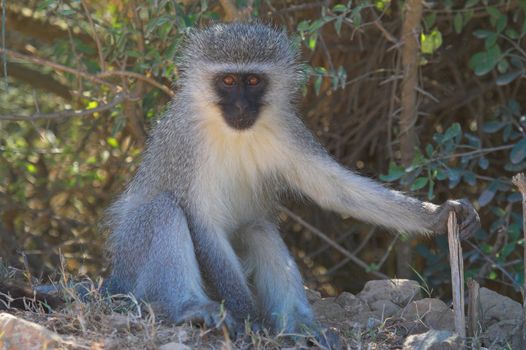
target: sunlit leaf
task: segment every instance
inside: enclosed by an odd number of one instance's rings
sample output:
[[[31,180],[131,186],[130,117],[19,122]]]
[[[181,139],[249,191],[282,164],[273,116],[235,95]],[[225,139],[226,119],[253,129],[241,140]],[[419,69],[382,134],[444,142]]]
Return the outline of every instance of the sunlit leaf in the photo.
[[[421,33],[420,37],[421,43],[421,52],[425,54],[431,54],[434,52],[441,46],[442,42],[442,35],[440,31],[436,28],[434,28],[429,34]]]
[[[108,137],[107,140],[106,140],[109,145],[113,148],[118,148],[119,146],[118,140],[116,138],[112,137]]]

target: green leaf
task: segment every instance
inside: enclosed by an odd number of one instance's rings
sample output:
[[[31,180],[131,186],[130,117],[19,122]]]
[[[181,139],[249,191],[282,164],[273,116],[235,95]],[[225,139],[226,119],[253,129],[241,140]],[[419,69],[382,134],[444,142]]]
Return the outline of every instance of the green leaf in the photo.
[[[496,84],[502,86],[502,85],[506,85],[512,82],[517,78],[523,74],[523,71],[518,70],[516,71],[509,72],[500,76],[496,79]]]
[[[436,179],[440,181],[442,181],[446,179],[447,178],[447,174],[442,169],[438,169],[436,175]]]
[[[118,148],[119,146],[119,144],[116,138],[112,137],[108,137],[107,139],[107,143],[113,148]]]
[[[429,32],[434,25],[435,24],[437,15],[436,12],[431,12],[430,14],[424,17],[424,26],[426,31]]]
[[[348,10],[347,6],[346,6],[342,4],[338,4],[333,7],[332,11],[336,13],[343,13],[347,11]]]
[[[489,134],[494,133],[498,131],[503,128],[506,124],[506,123],[499,121],[488,121],[490,122],[485,122],[482,126],[482,131]]]
[[[500,59],[501,51],[498,45],[496,45],[486,51],[477,53],[471,57],[469,61],[469,65],[474,71],[477,76],[481,76],[486,74],[492,70],[496,65]]]
[[[442,142],[445,142],[450,140],[456,137],[461,134],[462,131],[459,123],[453,123],[446,131],[443,138],[442,137]]]
[[[465,8],[469,8],[474,6],[481,0],[468,0],[467,2],[466,0]]]
[[[491,17],[495,19],[500,18],[498,17],[502,16],[501,12],[497,9],[495,7],[489,6],[490,7],[486,7],[486,10]]]
[[[323,77],[321,76],[317,76],[315,79],[314,83],[314,87],[316,95],[320,95],[319,94],[321,87]]]
[[[511,242],[511,243],[506,244],[502,249],[499,255],[503,257],[504,258],[508,257],[511,253],[515,250],[516,246],[515,242]]]
[[[433,153],[433,145],[431,144],[427,144],[425,148],[426,152],[426,154],[428,157],[432,157]]]
[[[317,39],[317,35],[318,34],[314,33],[309,37],[307,46],[313,51],[315,50],[316,46]]]
[[[336,32],[338,36],[340,35],[343,21],[344,17],[339,15],[334,23],[334,27]]]
[[[37,173],[37,169],[35,165],[30,163],[26,163],[26,169],[29,173],[33,174]]]
[[[461,12],[457,12],[457,13],[454,17],[453,23],[454,29],[457,34],[461,33],[463,25],[463,19],[462,14]]]
[[[462,173],[462,169],[452,168],[450,168],[449,170],[448,168],[449,187],[449,188],[453,188],[457,186],[459,183],[461,179]]]
[[[512,164],[516,164],[520,162],[525,158],[526,158],[526,138],[524,138],[514,145],[510,153],[510,157]]]
[[[421,43],[421,52],[425,54],[431,54],[437,50],[441,45],[443,40],[442,39],[442,35],[440,31],[436,28],[434,28],[429,34],[421,33],[420,37]]]
[[[413,183],[410,188],[413,192],[414,191],[421,189],[426,186],[426,185],[428,182],[428,178],[426,177],[418,177]]]
[[[489,49],[495,45],[498,38],[498,34],[496,33],[492,33],[487,37],[486,38],[484,44],[486,49]]]
[[[497,65],[497,69],[499,73],[503,74],[507,72],[509,68],[509,64],[507,60],[504,58],[502,58]]]
[[[326,21],[323,19],[318,19],[314,21],[313,21],[309,29],[311,32],[315,32],[319,30],[319,29],[325,25]]]
[[[391,163],[389,169],[389,171],[387,175],[380,175],[380,179],[383,181],[390,182],[395,181],[401,178],[405,173],[405,169],[402,167],[395,164],[396,163]]]
[[[497,182],[493,181],[482,193],[479,197],[478,200],[480,206],[482,207],[488,204],[494,197],[497,191]]]
[[[511,28],[507,28],[505,31],[505,33],[509,38],[514,40],[519,38],[519,34],[515,29]]]
[[[496,25],[496,29],[499,33],[503,31],[507,24],[507,18],[505,15],[501,15],[497,20]]]
[[[484,39],[491,35],[491,34],[495,34],[491,31],[487,30],[475,30],[473,33],[474,36],[480,39]]]
[[[299,32],[303,32],[308,31],[308,30],[310,27],[310,22],[307,20],[303,20],[305,21],[302,21],[298,24],[297,29]]]
[[[484,170],[488,169],[489,165],[489,160],[487,158],[483,157],[482,156],[479,160],[478,164],[480,168]]]

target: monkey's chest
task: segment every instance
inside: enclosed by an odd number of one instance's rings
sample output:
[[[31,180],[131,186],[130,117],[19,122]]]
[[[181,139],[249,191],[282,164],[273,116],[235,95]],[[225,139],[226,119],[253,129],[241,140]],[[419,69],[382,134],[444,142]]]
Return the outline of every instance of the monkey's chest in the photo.
[[[215,227],[220,227],[229,232],[234,231],[239,227],[259,218],[263,215],[267,204],[268,193],[263,192],[266,175],[258,170],[255,164],[250,164],[250,160],[243,162],[237,159],[224,159],[218,158],[204,164],[200,169],[194,185],[197,201],[198,210],[205,220]]]

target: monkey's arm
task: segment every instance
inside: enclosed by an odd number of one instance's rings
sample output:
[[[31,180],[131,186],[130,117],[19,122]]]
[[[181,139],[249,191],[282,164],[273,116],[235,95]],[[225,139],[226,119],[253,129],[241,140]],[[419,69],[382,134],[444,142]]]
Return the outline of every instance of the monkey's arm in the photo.
[[[309,132],[298,146],[289,157],[291,161],[285,166],[286,170],[284,176],[292,186],[309,197],[323,207],[372,223],[397,230],[414,233],[444,233],[447,229],[448,213],[453,209],[457,214],[461,227],[461,234],[464,238],[475,232],[480,226],[480,221],[477,213],[470,203],[464,200],[450,200],[440,205],[420,201],[405,195],[400,192],[388,189],[379,183],[365,177],[360,176],[346,169],[331,158],[312,137]]]

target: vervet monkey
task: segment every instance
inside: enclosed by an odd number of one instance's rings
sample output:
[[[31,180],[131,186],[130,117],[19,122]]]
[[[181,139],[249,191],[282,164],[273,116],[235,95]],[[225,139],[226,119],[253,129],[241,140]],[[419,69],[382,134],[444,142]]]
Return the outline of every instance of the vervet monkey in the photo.
[[[138,298],[158,303],[174,321],[199,320],[209,326],[217,325],[222,301],[227,312],[227,325],[231,327],[248,318],[273,330],[300,333],[304,327],[315,328],[315,318],[306,297],[300,273],[277,229],[276,208],[281,194],[287,191],[301,194],[323,207],[378,225],[403,232],[427,234],[445,232],[449,210],[457,212],[463,236],[467,236],[479,227],[478,214],[468,202],[451,200],[439,205],[419,201],[352,172],[338,164],[315,139],[301,121],[294,103],[303,77],[296,47],[284,32],[261,24],[232,23],[215,25],[190,33],[180,63],[179,90],[160,122],[154,128],[137,173],[124,192],[109,209],[111,235],[108,242],[113,271],[107,284],[111,293],[132,293]]]

